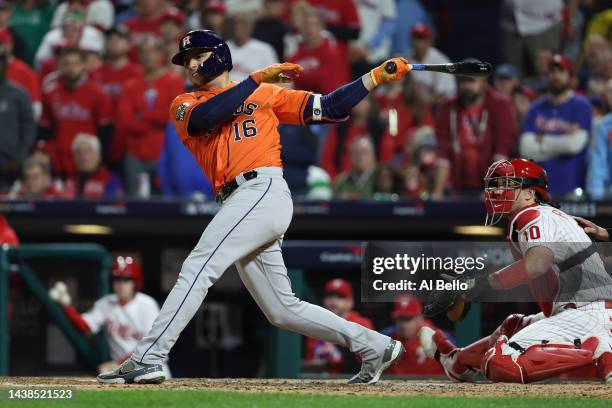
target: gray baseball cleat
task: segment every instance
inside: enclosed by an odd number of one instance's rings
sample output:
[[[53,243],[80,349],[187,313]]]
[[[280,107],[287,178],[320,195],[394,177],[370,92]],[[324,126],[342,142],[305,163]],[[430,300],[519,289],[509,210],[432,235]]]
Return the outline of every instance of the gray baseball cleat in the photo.
[[[99,374],[97,377],[98,382],[108,384],[129,384],[133,383],[144,384],[161,384],[166,378],[161,364],[148,364],[138,363],[130,359],[129,359],[114,370],[104,373]]]
[[[392,340],[385,349],[381,356],[374,359],[367,360],[363,360],[360,372],[348,380],[348,384],[375,384],[379,379],[384,371],[390,366],[398,361],[401,357],[405,350],[401,342],[396,340]]]

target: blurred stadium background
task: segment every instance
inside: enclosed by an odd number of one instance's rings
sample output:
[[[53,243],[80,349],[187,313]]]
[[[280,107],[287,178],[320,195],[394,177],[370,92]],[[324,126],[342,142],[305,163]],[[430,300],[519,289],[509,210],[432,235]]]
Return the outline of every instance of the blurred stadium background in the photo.
[[[21,244],[0,251],[0,375],[42,375],[95,374],[97,365],[109,356],[103,336],[85,337],[75,329],[45,293],[58,279],[68,283],[76,308],[82,312],[110,290],[109,265],[116,255],[131,255],[144,266],[144,291],[161,303],[174,284],[180,265],[218,208],[209,184],[168,123],[168,104],[188,87],[179,67],[168,64],[179,37],[191,28],[215,29],[229,39],[234,61],[233,80],[242,80],[252,71],[284,59],[302,64],[306,72],[295,82],[296,87],[325,94],[395,54],[413,61],[439,63],[473,57],[493,63],[497,71],[486,83],[427,73],[410,74],[402,83],[382,88],[355,108],[349,121],[335,126],[281,127],[285,173],[295,198],[294,219],[285,239],[284,255],[297,295],[318,304],[332,293],[341,298],[349,297],[345,289],[330,290],[329,281],[340,277],[353,287],[356,311],[380,331],[418,316],[418,305],[360,302],[360,244],[372,240],[504,240],[503,227],[483,228],[482,178],[489,163],[498,158],[531,155],[530,134],[566,136],[581,140],[568,151],[547,150],[545,142],[537,159],[548,170],[553,195],[563,210],[607,226],[612,225],[610,134],[612,127],[612,1],[597,0],[341,0],[282,1],[278,0],[68,0],[60,3],[43,0],[0,1],[0,211],[9,224],[0,223],[3,238],[10,223]],[[315,352],[306,339],[271,327],[231,269],[217,284],[170,354],[170,368],[176,377],[328,376],[352,371],[359,362],[334,361],[333,353]],[[433,321],[463,345],[491,331],[511,312],[535,312],[535,304],[499,304],[474,308],[464,323],[454,325],[444,319]],[[568,96],[569,112],[550,114],[539,109],[558,86]],[[422,373],[416,348],[414,363],[397,375]]]

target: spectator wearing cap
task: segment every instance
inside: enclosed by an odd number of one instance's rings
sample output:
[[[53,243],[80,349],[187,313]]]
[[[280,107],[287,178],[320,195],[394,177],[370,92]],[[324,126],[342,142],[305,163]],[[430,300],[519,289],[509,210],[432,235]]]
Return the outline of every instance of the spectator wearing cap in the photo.
[[[287,3],[283,0],[265,0],[263,14],[255,23],[253,34],[254,38],[271,45],[274,49],[278,60],[284,60],[285,47],[284,38],[288,32],[288,28],[283,20],[287,7]]]
[[[399,17],[396,21],[396,26],[392,36],[391,55],[409,55],[412,50],[412,40],[411,36],[406,34],[411,32],[411,28],[416,24],[424,22],[428,25],[431,21],[430,17],[420,0],[396,0],[397,14]]]
[[[587,99],[574,93],[571,87],[573,69],[571,61],[565,57],[557,54],[549,61],[548,88],[548,93],[535,101],[529,109],[520,140],[520,156],[537,161],[548,173],[549,184],[548,191],[555,195],[563,195],[574,192],[578,188],[584,188],[587,168],[587,146],[591,130],[592,114],[591,105]]]
[[[124,91],[119,100],[118,106],[117,127],[116,138],[124,138],[127,148],[125,159],[125,180],[128,194],[135,195],[138,191],[140,175],[144,173],[151,175],[150,180],[154,180],[164,141],[165,131],[168,120],[168,107],[174,98],[184,91],[184,82],[182,78],[166,69],[161,41],[158,37],[150,36],[142,40],[138,48],[140,60],[144,69],[143,76],[129,80],[125,85]]]
[[[169,8],[171,8],[165,0],[135,0],[134,4],[134,8],[137,14],[121,23],[127,27],[131,35],[132,45],[137,45],[146,37],[151,35],[158,36],[162,18]]]
[[[349,80],[350,70],[347,59],[343,59],[338,42],[326,34],[323,18],[316,10],[308,6],[295,5],[293,10],[292,18],[299,34],[301,39],[298,44],[296,52],[287,57],[287,61],[301,65],[304,69],[300,76],[294,79],[295,88],[322,94],[331,92]]]
[[[53,56],[53,51],[56,46],[68,45],[69,46],[77,46],[85,50],[93,51],[101,53],[104,45],[104,37],[102,32],[96,28],[85,23],[83,14],[70,12],[65,14],[60,27],[51,29],[44,37],[35,55],[35,66],[39,68],[45,60]]]
[[[396,340],[401,341],[406,352],[402,356],[398,363],[389,368],[388,373],[396,375],[417,375],[421,376],[434,375],[444,375],[444,371],[441,365],[436,361],[427,357],[422,349],[418,336],[419,329],[423,327],[428,327],[437,331],[437,327],[430,321],[422,316],[422,305],[418,298],[412,295],[401,295],[396,299],[391,317],[395,321],[395,325],[382,330],[381,332]]]
[[[519,83],[518,72],[515,67],[510,64],[501,64],[496,67],[493,77],[493,85],[495,89],[499,92],[508,96],[510,96],[515,88]]]
[[[10,2],[6,0],[0,0],[0,31],[7,30],[12,40],[13,46],[13,56],[21,60],[25,61],[26,57],[26,41],[20,34],[16,32],[14,28],[9,26],[10,19],[12,11],[12,7]]]
[[[185,32],[184,29],[185,15],[177,9],[170,8],[161,16],[160,33],[160,37],[166,57],[166,69],[167,69],[180,76],[184,75],[184,68],[171,63],[171,57],[176,51],[176,45]]]
[[[34,116],[34,120],[38,121],[40,117],[42,108],[41,101],[41,93],[38,75],[23,61],[14,56],[14,39],[10,31],[6,29],[0,29],[0,46],[6,54],[8,63],[6,74],[7,79],[22,86],[26,90],[32,101],[32,108]]]
[[[29,147],[34,142],[36,127],[33,115],[31,98],[23,88],[7,79],[7,72],[9,61],[8,55],[0,48],[0,123],[2,127],[0,134],[0,190],[6,188],[18,177],[21,166],[26,158]]]
[[[17,0],[13,5],[9,23],[12,29],[25,40],[26,44],[24,60],[31,66],[34,66],[34,57],[45,35],[48,33],[54,9],[54,3],[47,0]]]
[[[426,199],[430,197],[433,190],[435,178],[436,146],[436,140],[433,128],[424,126],[417,130],[411,138],[406,140],[404,155],[402,162],[403,172],[403,188],[402,195],[408,197]]]
[[[609,136],[612,132],[612,113],[608,113],[597,122],[593,126],[592,140],[588,148],[588,168],[586,186],[590,198],[594,200],[601,200],[612,196],[612,140]],[[609,79],[606,84],[606,98],[608,106],[612,106],[612,79]]]
[[[226,16],[226,8],[224,0],[202,0],[200,3],[200,9],[194,12],[189,15],[186,22],[187,30],[188,31],[199,29],[208,29],[218,33],[222,33],[225,26]]]
[[[491,162],[509,157],[515,147],[518,134],[518,130],[515,112],[509,97],[498,92],[488,85],[485,78],[477,77],[458,77],[458,95],[441,105],[437,112],[435,120],[435,132],[437,141],[438,157],[436,161],[436,171],[435,184],[432,196],[435,199],[441,198],[446,188],[450,186],[452,193],[459,194],[480,193],[486,171]]]
[[[115,15],[115,10],[113,4],[110,0],[68,0],[61,3],[56,7],[50,27],[55,28],[61,26],[64,16],[69,12],[79,12],[85,15],[85,23],[97,28],[103,32],[109,29],[113,26]]]
[[[423,64],[444,64],[450,62],[447,56],[432,45],[433,32],[431,28],[423,23],[417,23],[411,29],[410,33],[412,40],[412,53],[408,59],[412,62]],[[427,103],[434,105],[445,100],[452,98],[456,92],[456,85],[454,77],[446,74],[434,72],[423,72],[422,75],[415,75],[414,78],[417,83],[419,91]]]
[[[121,114],[118,108],[119,99],[123,93],[127,82],[132,79],[141,77],[143,73],[143,68],[139,63],[130,61],[128,55],[130,48],[129,32],[125,26],[115,26],[106,32],[105,51],[104,60],[102,64],[99,68],[92,71],[89,74],[93,81],[101,85],[104,90],[112,99],[114,122],[117,123],[118,118]],[[127,148],[124,138],[117,137],[116,131],[112,139],[107,164],[118,174],[123,175],[123,165]]]
[[[55,152],[54,169],[58,175],[67,176],[76,174],[76,169],[72,155],[72,145],[74,140],[79,133],[83,133],[95,135],[100,138],[105,158],[107,156],[113,133],[112,100],[97,83],[87,77],[83,52],[76,48],[63,48],[58,55],[58,68],[57,75],[49,79],[43,86],[43,110],[39,128],[39,137],[49,143],[51,150]]]
[[[397,12],[395,0],[379,0],[375,2],[368,0],[355,0],[361,25],[360,35],[357,40],[349,44],[349,52],[352,59],[352,72],[356,75],[362,74],[369,71],[373,67],[378,65],[390,57],[391,36],[395,28],[397,16]]]
[[[231,52],[232,58],[233,68],[230,73],[230,80],[238,82],[244,80],[254,71],[279,62],[274,49],[268,44],[262,41],[252,38],[253,29],[255,20],[254,16],[240,13],[231,16],[229,22],[231,34],[230,39],[227,44]]]
[[[111,172],[102,162],[101,147],[99,139],[95,136],[81,133],[74,140],[72,147],[72,152],[77,171],[75,175],[69,178],[66,183],[65,192],[66,196],[73,198],[98,199],[105,198],[114,198],[122,195],[122,185],[118,177]]]
[[[502,48],[504,60],[515,66],[519,71],[520,76],[522,77],[535,70],[531,63],[535,58],[538,49],[550,49],[556,52],[560,51],[563,12],[564,6],[564,0],[533,1],[513,0],[504,0],[502,8],[501,30],[502,36]],[[574,8],[569,8],[570,12],[575,12]],[[575,16],[571,15],[570,20]]]
[[[353,371],[360,363],[353,354],[350,353],[348,349],[335,345],[327,341],[307,338],[304,364],[309,371],[314,371],[330,373],[343,373]],[[327,282],[324,288],[323,307],[348,321],[356,323],[370,329],[374,328],[371,320],[364,317],[354,310],[354,300],[353,289],[351,285],[348,281],[341,279],[334,279]]]

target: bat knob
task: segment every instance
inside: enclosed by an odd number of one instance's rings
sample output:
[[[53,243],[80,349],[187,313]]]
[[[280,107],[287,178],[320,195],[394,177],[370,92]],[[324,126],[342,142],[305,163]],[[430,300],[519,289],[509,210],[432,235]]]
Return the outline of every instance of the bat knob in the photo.
[[[387,73],[390,74],[394,74],[397,70],[397,66],[395,62],[391,61],[390,61],[386,63],[384,68]]]

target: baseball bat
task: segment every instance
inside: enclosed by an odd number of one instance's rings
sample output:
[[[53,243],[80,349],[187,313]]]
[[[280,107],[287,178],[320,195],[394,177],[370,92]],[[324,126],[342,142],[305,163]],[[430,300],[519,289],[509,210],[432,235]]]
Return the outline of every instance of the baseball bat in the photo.
[[[463,76],[487,76],[491,74],[493,70],[493,68],[491,64],[487,62],[477,61],[462,61],[458,62],[445,64],[410,64],[412,71],[431,71]],[[395,62],[391,61],[385,65],[385,71],[390,74],[396,72],[397,68]]]

